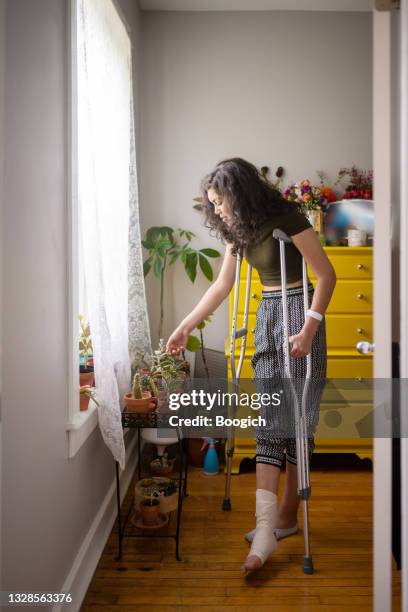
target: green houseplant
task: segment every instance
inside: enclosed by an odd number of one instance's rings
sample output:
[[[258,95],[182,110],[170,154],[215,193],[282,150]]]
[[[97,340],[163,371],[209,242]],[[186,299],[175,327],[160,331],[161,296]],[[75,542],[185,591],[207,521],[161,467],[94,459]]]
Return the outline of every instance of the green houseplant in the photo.
[[[124,401],[126,408],[128,412],[150,412],[156,408],[156,404],[152,397],[152,392],[143,388],[140,372],[136,372],[133,378],[132,385],[132,389],[130,393],[125,394]]]
[[[213,281],[213,270],[209,258],[215,258],[220,256],[219,251],[210,248],[196,249],[191,246],[192,238],[197,237],[193,232],[179,228],[175,230],[168,226],[154,226],[148,229],[142,243],[143,247],[148,251],[148,256],[144,263],[144,278],[148,275],[151,269],[160,282],[160,311],[159,338],[163,337],[164,303],[164,278],[165,272],[169,265],[173,265],[179,258],[182,263],[185,271],[192,283],[196,280],[198,266],[209,281]]]
[[[99,406],[99,402],[95,399],[95,389],[88,385],[84,385],[79,387],[80,405],[80,411],[84,411],[88,409],[90,399],[95,402],[95,404]]]
[[[79,354],[83,362],[80,366],[80,386],[88,385],[93,387],[94,379],[94,369],[90,362],[90,359],[93,353],[92,341],[89,324],[86,320],[83,314],[79,314],[80,331],[79,340]]]
[[[151,376],[160,383],[163,388],[163,391],[167,394],[178,389],[182,384],[186,377],[185,366],[185,362],[172,355],[168,354],[162,337],[159,341],[158,348],[153,352],[151,370]]]

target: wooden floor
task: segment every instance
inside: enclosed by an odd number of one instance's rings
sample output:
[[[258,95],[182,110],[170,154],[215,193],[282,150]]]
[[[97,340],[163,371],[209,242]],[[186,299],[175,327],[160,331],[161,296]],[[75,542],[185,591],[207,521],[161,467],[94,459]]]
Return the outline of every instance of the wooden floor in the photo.
[[[309,501],[309,518],[314,575],[304,575],[301,568],[303,541],[301,532],[279,542],[278,549],[259,572],[247,578],[241,576],[239,568],[249,550],[242,534],[254,526],[255,493],[255,474],[253,470],[232,477],[232,512],[222,512],[221,505],[224,489],[224,475],[205,476],[200,468],[189,468],[188,497],[184,498],[180,547],[182,561],[175,560],[175,542],[172,538],[124,539],[124,552],[121,561],[115,561],[117,541],[115,532],[111,534],[81,609],[85,611],[135,611],[164,612],[181,610],[186,611],[218,612],[224,608],[236,612],[263,612],[267,611],[298,612],[372,611],[372,471],[356,462],[355,466],[333,465],[333,456],[328,467],[313,466],[311,474],[312,495]],[[400,611],[400,574],[393,565],[394,596],[393,611]],[[133,489],[131,484],[123,509],[129,506]],[[282,473],[280,493],[285,482]],[[169,529],[175,525],[173,516]],[[136,528],[132,527],[130,533],[137,533]]]

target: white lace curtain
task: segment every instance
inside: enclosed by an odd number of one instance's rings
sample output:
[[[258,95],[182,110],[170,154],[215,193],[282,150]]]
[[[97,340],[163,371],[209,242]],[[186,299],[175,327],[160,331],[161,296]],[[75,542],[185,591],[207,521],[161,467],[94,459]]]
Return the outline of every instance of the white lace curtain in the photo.
[[[131,45],[128,33],[111,0],[78,0],[78,177],[80,232],[82,267],[86,297],[86,313],[91,332],[100,429],[104,440],[123,470],[125,466],[125,449],[121,421],[122,397],[130,389],[131,365],[137,352],[152,354],[144,284],[140,238],[133,107]]]

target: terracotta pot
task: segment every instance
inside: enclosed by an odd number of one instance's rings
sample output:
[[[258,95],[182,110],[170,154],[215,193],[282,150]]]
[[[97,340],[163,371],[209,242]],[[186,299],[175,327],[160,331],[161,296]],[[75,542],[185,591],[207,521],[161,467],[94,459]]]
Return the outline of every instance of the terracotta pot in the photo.
[[[80,395],[80,411],[86,411],[88,408],[90,399],[88,396],[81,394]]]
[[[91,387],[94,386],[94,373],[95,372],[92,371],[88,372],[80,372],[80,386],[84,386],[87,385]]]
[[[149,499],[152,488],[157,487],[159,491],[163,491],[163,488],[175,483],[176,487],[175,492],[168,495],[160,495],[159,499],[160,507],[160,513],[165,514],[177,508],[178,502],[178,482],[166,477],[157,477],[141,479],[136,483],[134,493],[134,503],[136,512],[140,511],[140,505],[141,501]]]
[[[143,391],[142,393],[143,397],[140,399],[136,399],[132,397],[132,393],[129,393],[124,396],[124,401],[126,408],[127,412],[145,413],[153,411],[156,407],[156,403],[148,391]]]
[[[159,500],[155,499],[151,500],[147,499],[140,502],[140,508],[142,516],[142,520],[144,524],[149,525],[155,525],[158,521],[160,510],[160,504]]]

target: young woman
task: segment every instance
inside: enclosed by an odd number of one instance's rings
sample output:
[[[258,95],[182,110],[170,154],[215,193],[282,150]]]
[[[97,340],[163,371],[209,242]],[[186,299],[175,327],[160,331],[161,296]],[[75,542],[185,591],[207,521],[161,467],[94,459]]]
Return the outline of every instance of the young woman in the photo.
[[[169,338],[166,347],[167,353],[176,354],[185,348],[188,336],[205,317],[214,312],[230,293],[235,281],[236,255],[239,250],[258,272],[262,285],[262,297],[256,314],[255,351],[251,361],[255,379],[264,383],[284,377],[282,310],[279,249],[279,242],[272,237],[273,229],[279,228],[292,238],[292,243],[286,245],[287,290],[289,314],[289,337],[292,378],[303,381],[306,373],[306,355],[312,354],[312,376],[324,382],[326,374],[326,339],[324,314],[330,301],[336,282],[335,272],[307,218],[299,210],[297,204],[288,201],[268,183],[254,165],[240,158],[232,158],[220,162],[211,173],[202,180],[201,188],[207,226],[227,243],[223,263],[217,279],[206,292],[195,308],[183,320]],[[267,427],[256,427],[256,528],[244,537],[253,544],[240,571],[247,574],[261,567],[277,546],[277,540],[297,532],[297,512],[300,499],[297,492],[296,441],[293,435],[286,438],[277,433],[285,414],[284,402],[279,411],[268,405],[263,414],[268,420]],[[305,321],[303,299],[302,254],[317,278],[315,290],[309,283],[309,299],[310,309]],[[317,424],[322,385],[311,385],[312,422]],[[286,453],[286,473],[284,494],[278,509],[277,496],[280,473]],[[314,448],[314,439],[312,435],[309,439],[309,462]]]

